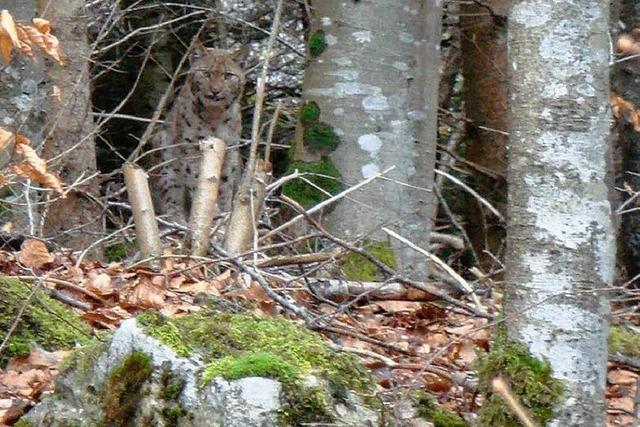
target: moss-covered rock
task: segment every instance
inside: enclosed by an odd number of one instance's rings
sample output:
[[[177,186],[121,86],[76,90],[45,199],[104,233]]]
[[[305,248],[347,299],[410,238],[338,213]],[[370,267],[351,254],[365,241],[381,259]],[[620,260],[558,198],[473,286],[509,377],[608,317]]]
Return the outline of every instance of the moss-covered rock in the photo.
[[[0,330],[8,331],[15,320],[23,305],[28,303],[20,318],[20,321],[9,339],[7,346],[0,356],[0,367],[4,366],[10,357],[27,354],[32,346],[38,346],[48,351],[72,349],[77,346],[87,344],[91,341],[91,332],[87,325],[69,308],[49,297],[44,289],[36,290],[33,296],[29,299],[33,286],[12,278],[0,277],[0,298],[3,308],[0,312]]]
[[[308,43],[309,48],[309,52],[312,57],[316,57],[320,55],[327,47],[326,36],[325,32],[321,30],[317,30],[310,35]]]
[[[640,334],[639,334],[624,326],[611,326],[609,334],[609,353],[619,353],[626,356],[640,358]]]
[[[433,423],[434,427],[467,427],[467,423],[458,415],[439,406],[434,397],[422,391],[419,391],[413,394],[412,399],[416,409],[416,415],[424,419]]]
[[[324,158],[317,163],[310,163],[298,161],[290,164],[288,172],[290,174],[297,170],[302,173],[309,173],[305,178],[314,185],[311,185],[303,180],[297,178],[285,183],[282,190],[283,194],[295,200],[301,205],[306,208],[313,206],[317,204],[342,190],[343,186],[340,180],[340,175],[334,164],[328,158]]]
[[[305,144],[310,147],[325,154],[333,151],[338,147],[340,140],[333,127],[329,124],[322,122],[318,122],[305,126],[303,139]]]
[[[487,401],[483,404],[480,414],[480,426],[493,427],[519,427],[521,424],[502,399],[491,392],[491,381],[498,376],[503,377],[509,384],[513,392],[534,418],[543,426],[554,417],[554,406],[560,401],[564,388],[562,382],[554,378],[548,361],[535,358],[529,353],[524,345],[508,340],[505,331],[500,327],[490,352],[479,358],[477,369],[480,381],[479,390],[487,396]]]
[[[381,271],[376,265],[362,255],[352,252],[345,256],[342,267],[345,278],[349,280],[368,281],[378,281],[384,279]],[[397,262],[393,251],[388,243],[379,241],[365,240],[362,245],[363,249],[370,254],[392,269],[397,268]]]

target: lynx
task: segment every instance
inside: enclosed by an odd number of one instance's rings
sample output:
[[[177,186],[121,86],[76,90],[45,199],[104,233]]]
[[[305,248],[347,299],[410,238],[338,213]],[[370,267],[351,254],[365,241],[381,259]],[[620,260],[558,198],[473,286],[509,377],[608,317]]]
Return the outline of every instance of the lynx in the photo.
[[[190,71],[171,108],[166,116],[164,128],[153,138],[152,144],[155,149],[159,149],[156,157],[160,163],[156,178],[152,182],[158,212],[169,216],[171,220],[184,224],[188,221],[191,198],[196,186],[200,155],[199,142],[207,137],[214,136],[226,141],[227,149],[221,177],[218,201],[218,211],[229,211],[241,170],[241,158],[239,148],[241,129],[241,99],[245,83],[244,74],[239,62],[246,54],[247,50],[243,48],[236,52],[199,47],[196,56],[192,57]]]

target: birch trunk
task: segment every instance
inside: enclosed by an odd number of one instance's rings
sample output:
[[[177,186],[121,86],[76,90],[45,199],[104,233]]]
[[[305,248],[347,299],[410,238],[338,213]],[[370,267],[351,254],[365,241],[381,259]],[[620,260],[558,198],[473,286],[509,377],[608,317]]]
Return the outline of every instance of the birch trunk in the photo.
[[[321,113],[320,120],[332,125],[341,142],[330,157],[347,184],[352,184],[374,175],[392,165],[397,166],[389,177],[414,187],[400,185],[391,181],[377,180],[352,195],[354,200],[342,200],[327,217],[327,224],[330,231],[341,237],[351,239],[388,225],[420,246],[427,247],[433,208],[432,190],[436,132],[441,4],[436,0],[418,1],[381,0],[373,2],[360,2],[336,0],[314,1],[314,20],[312,31],[324,30],[327,46],[323,52],[311,60],[305,76],[303,91],[306,100],[318,102]],[[424,281],[427,269],[424,257],[398,242],[389,241],[397,256],[399,269],[405,274]],[[384,240],[386,236],[378,234],[373,239]]]
[[[508,246],[505,308],[507,332],[510,338],[522,342],[534,356],[548,359],[555,377],[564,381],[565,393],[551,426],[603,426],[605,421],[604,393],[606,380],[607,344],[609,303],[604,288],[612,282],[614,263],[614,237],[611,222],[607,186],[605,182],[610,115],[608,103],[609,77],[608,0],[518,0],[513,3],[509,18],[509,50],[511,58],[512,120],[510,153]]]

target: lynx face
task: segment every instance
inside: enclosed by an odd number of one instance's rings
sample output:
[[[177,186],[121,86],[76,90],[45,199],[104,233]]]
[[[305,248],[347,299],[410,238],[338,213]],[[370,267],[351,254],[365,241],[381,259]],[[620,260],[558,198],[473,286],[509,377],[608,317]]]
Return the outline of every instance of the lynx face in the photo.
[[[242,93],[245,81],[243,71],[235,61],[234,56],[223,50],[215,49],[209,51],[207,55],[201,58],[196,59],[191,68],[192,74],[192,85],[191,90],[194,96],[200,98],[203,105],[212,104],[224,104],[228,105],[235,101]]]

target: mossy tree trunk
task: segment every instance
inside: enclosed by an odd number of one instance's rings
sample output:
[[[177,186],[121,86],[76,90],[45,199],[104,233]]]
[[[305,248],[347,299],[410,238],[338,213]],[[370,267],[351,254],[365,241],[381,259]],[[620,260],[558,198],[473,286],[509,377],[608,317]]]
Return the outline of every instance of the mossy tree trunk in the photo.
[[[326,155],[332,160],[347,185],[352,185],[392,166],[396,168],[387,176],[409,186],[386,180],[378,180],[355,192],[350,200],[342,200],[326,218],[329,230],[343,238],[353,239],[380,229],[383,224],[389,226],[420,246],[427,246],[434,206],[432,190],[435,154],[441,6],[437,1],[408,1],[384,0],[369,2],[324,0],[313,2],[314,12],[310,42],[310,60],[304,80],[303,92],[305,100],[319,105],[319,117],[308,118],[298,129],[297,160],[317,161]],[[394,241],[390,241],[401,272],[423,281],[428,270],[424,257]],[[383,234],[375,234],[373,240],[387,240]],[[336,135],[340,142],[335,146]]]
[[[509,49],[511,65],[512,119],[508,180],[509,188],[509,215],[506,264],[505,322],[509,338],[523,343],[534,356],[548,359],[555,378],[563,380],[565,392],[551,426],[600,426],[605,424],[604,392],[606,380],[607,344],[609,303],[604,289],[613,280],[614,260],[614,239],[606,178],[610,113],[608,104],[609,74],[608,0],[518,0],[513,3],[509,17]]]

